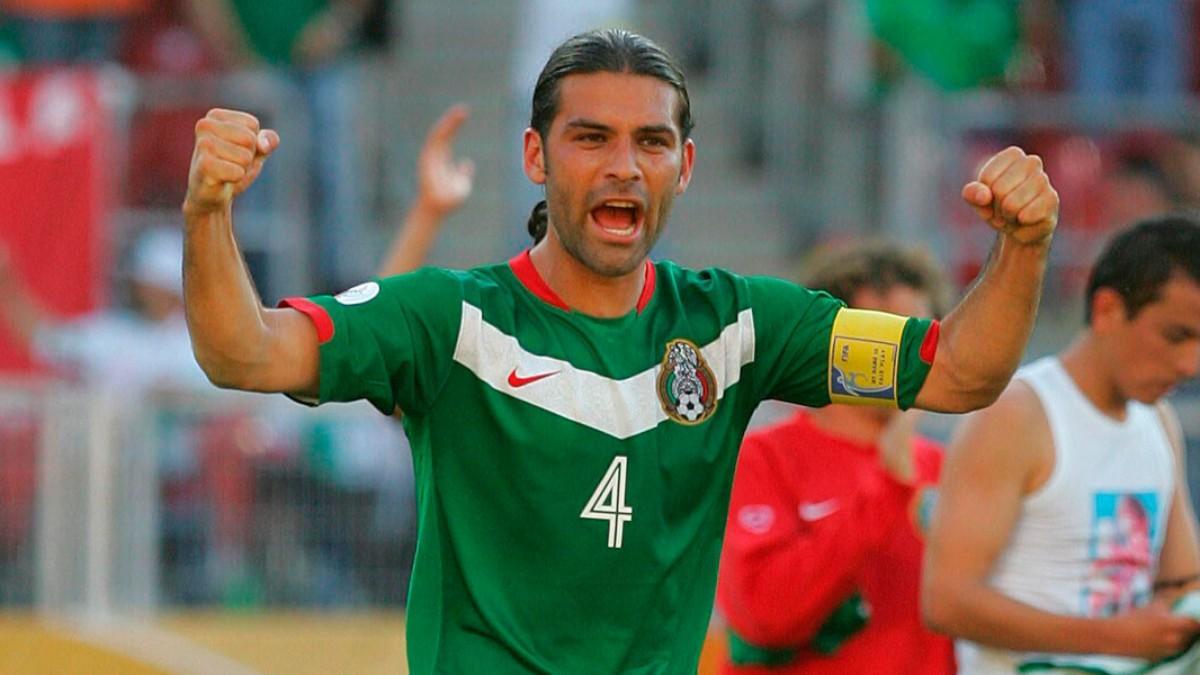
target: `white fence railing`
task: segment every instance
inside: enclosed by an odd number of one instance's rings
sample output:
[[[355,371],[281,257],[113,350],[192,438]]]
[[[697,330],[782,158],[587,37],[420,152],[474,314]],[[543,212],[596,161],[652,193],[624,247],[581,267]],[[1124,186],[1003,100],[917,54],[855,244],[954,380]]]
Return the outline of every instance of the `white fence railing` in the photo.
[[[0,606],[31,607],[54,613],[142,613],[165,607],[393,607],[403,604],[411,555],[413,528],[411,463],[400,425],[364,405],[308,410],[278,397],[214,393],[159,395],[140,400],[123,399],[118,392],[39,383],[0,385]]]

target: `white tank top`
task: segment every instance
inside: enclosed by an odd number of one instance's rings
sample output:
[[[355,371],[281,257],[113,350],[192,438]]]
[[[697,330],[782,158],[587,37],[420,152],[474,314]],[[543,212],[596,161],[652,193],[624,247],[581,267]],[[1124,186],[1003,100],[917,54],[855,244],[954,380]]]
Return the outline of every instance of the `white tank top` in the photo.
[[[1055,465],[1045,484],[1024,499],[1009,545],[997,561],[989,583],[1007,596],[1054,614],[1093,617],[1112,615],[1146,603],[1151,595],[1174,488],[1175,462],[1172,446],[1155,407],[1130,401],[1124,422],[1105,416],[1088,401],[1056,358],[1049,356],[1021,369],[1016,377],[1029,385],[1039,398],[1052,432]],[[960,673],[970,675],[1012,674],[1027,655],[960,641],[957,646]]]

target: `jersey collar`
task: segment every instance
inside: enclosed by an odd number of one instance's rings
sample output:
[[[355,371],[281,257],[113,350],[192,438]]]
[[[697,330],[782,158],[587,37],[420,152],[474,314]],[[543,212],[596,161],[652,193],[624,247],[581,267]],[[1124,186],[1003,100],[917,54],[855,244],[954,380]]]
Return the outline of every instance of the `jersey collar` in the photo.
[[[572,311],[569,306],[545,281],[538,272],[532,262],[528,249],[511,259],[508,263],[510,268],[519,281],[534,295],[543,301],[555,307],[565,311]],[[644,269],[644,284],[636,305],[636,310],[638,314],[642,312],[653,296],[656,283],[656,269],[652,262],[646,259]]]

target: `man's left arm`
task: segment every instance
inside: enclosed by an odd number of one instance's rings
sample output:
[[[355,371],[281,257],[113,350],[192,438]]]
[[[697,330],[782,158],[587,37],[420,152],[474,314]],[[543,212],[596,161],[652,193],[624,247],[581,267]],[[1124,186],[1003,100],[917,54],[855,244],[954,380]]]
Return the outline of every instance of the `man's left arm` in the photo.
[[[1187,481],[1183,433],[1173,409],[1164,400],[1158,407],[1163,424],[1175,453],[1175,488],[1172,497],[1155,585],[1155,592],[1171,597],[1183,591],[1200,588],[1200,538],[1197,534],[1196,522]]]
[[[1013,146],[993,156],[982,168],[977,179],[964,186],[962,196],[998,234],[996,245],[979,281],[941,324],[934,360],[923,385],[915,399],[915,407],[942,412],[964,412],[987,406],[1000,395],[1018,365],[1035,321],[1051,239],[1058,220],[1059,198],[1043,168],[1041,159]]]

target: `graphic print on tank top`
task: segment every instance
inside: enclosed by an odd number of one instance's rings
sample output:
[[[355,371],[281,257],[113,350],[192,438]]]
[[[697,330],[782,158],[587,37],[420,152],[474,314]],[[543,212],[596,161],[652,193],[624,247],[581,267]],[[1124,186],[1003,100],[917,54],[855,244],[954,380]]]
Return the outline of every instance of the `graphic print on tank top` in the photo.
[[[1157,535],[1158,495],[1152,492],[1138,493],[1101,492],[1094,495],[1090,558],[1094,562],[1084,587],[1084,609],[1089,617],[1110,616],[1130,610],[1149,601],[1152,592],[1153,576],[1153,544]]]

